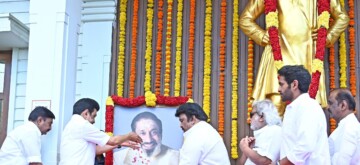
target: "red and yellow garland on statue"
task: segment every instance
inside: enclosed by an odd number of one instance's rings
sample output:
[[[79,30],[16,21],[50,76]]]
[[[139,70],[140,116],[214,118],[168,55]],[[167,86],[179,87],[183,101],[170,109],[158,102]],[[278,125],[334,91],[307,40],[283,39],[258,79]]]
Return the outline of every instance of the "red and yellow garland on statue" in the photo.
[[[319,81],[321,74],[323,71],[323,62],[325,51],[325,49],[327,30],[329,27],[329,23],[330,13],[329,15],[330,8],[330,4],[328,0],[317,0],[318,14],[318,23],[319,27],[318,32],[317,46],[316,51],[315,58],[312,63],[312,78],[308,93],[309,93],[310,97],[315,98],[319,87]],[[279,42],[278,27],[279,24],[278,19],[277,4],[277,0],[265,0],[266,28],[267,26],[268,31],[274,59],[276,68],[278,69],[282,67],[283,64],[281,50]]]

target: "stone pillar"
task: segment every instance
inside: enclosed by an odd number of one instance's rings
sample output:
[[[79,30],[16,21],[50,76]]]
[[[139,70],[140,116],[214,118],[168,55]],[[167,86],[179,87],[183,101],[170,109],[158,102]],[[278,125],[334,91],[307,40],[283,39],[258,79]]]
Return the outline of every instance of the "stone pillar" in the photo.
[[[45,105],[50,107],[56,118],[54,121],[52,129],[46,136],[43,136],[42,147],[42,156],[43,164],[50,165],[57,165],[59,157],[59,148],[61,135],[63,128],[70,118],[72,114],[72,108],[75,98],[76,68],[77,47],[81,17],[81,6],[83,2],[79,0],[30,0],[30,32],[28,58],[28,64],[25,111],[25,122],[27,119],[28,115],[35,105]]]

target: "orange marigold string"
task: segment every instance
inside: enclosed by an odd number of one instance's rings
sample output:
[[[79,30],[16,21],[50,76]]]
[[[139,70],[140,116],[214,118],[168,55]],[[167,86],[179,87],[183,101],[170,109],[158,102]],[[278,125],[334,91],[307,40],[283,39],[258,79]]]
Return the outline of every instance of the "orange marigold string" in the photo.
[[[132,30],[131,53],[131,62],[130,73],[129,92],[129,97],[132,98],[134,97],[135,89],[136,71],[137,50],[137,34],[138,20],[138,16],[139,0],[134,0],[133,8],[134,12],[133,17]]]
[[[247,123],[250,123],[250,114],[252,111],[252,101],[251,97],[253,90],[253,66],[254,68],[253,61],[254,56],[253,53],[254,49],[253,48],[253,42],[251,38],[249,38],[248,43],[248,75],[247,79],[248,77],[248,103],[247,108],[248,106],[247,117]]]
[[[219,134],[223,137],[224,131],[224,118],[225,90],[225,86],[224,88],[225,80],[225,74],[226,54],[226,4],[226,0],[222,0],[221,3],[221,8],[220,27],[220,42],[219,61],[220,68],[219,89],[219,95],[218,114],[218,130]]]
[[[332,90],[336,88],[335,81],[335,51],[334,46],[331,46],[329,49],[329,80],[330,90]],[[336,120],[334,118],[330,118],[330,132],[333,132],[336,128]],[[330,19],[330,25],[332,25],[333,21],[333,19]]]
[[[170,67],[171,61],[171,54],[172,32],[172,8],[173,2],[172,0],[168,0],[167,13],[167,24],[166,39],[166,43],[165,50],[166,48],[165,57],[165,64],[164,87],[164,96],[169,96],[170,90],[170,77],[171,71]]]
[[[162,46],[163,28],[163,6],[164,2],[163,0],[159,0],[158,3],[158,10],[157,8],[158,14],[157,12],[158,18],[157,34],[156,53],[156,69],[155,88],[155,93],[156,95],[160,95],[161,87],[161,76],[162,58]]]
[[[349,56],[350,62],[350,90],[353,96],[355,97],[357,93],[356,86],[356,61],[355,55],[356,57],[355,46],[355,26],[355,15],[354,0],[350,0],[348,1],[349,9],[349,16],[350,20],[349,25],[349,47],[350,51]]]
[[[186,95],[190,98],[192,98],[192,93],[193,75],[193,67],[194,49],[195,31],[195,16],[196,4],[196,0],[190,0],[190,9],[189,28],[189,37],[188,44],[189,42],[188,49],[188,56],[187,75],[187,93]]]

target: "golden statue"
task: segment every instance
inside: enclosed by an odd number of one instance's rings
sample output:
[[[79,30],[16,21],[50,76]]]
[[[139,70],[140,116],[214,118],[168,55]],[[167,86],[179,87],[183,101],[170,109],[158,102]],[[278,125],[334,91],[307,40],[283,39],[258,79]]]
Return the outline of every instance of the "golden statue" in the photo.
[[[315,55],[317,34],[316,32],[318,27],[317,22],[318,13],[317,12],[317,0],[278,0],[277,4],[279,27],[278,26],[279,35],[279,39],[282,55],[284,65],[303,65],[311,73],[312,61]],[[266,98],[270,99],[276,104],[280,111],[279,112],[282,117],[283,109],[280,96],[278,90],[277,70],[274,64],[274,60],[271,46],[269,42],[269,36],[267,32],[256,24],[255,20],[264,12],[265,8],[264,0],[249,0],[247,5],[240,17],[240,27],[244,33],[258,44],[265,47],[262,55],[252,96],[254,100],[261,100]],[[331,16],[334,20],[333,24],[328,30],[326,41],[326,46],[331,46],[338,38],[341,32],[345,30],[349,22],[349,18],[345,10],[341,6],[339,0],[330,0],[330,12]],[[326,90],[325,83],[324,74],[321,74],[319,89],[316,98],[323,108],[327,106]]]

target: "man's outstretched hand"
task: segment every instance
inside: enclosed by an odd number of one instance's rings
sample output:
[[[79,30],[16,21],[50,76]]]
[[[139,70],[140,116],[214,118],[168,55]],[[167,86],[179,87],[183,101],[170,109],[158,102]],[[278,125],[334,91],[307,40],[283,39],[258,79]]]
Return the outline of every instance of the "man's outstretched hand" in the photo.
[[[139,143],[135,142],[129,140],[129,141],[124,142],[120,145],[124,147],[129,147],[133,149],[137,149],[141,147],[140,146]]]
[[[131,132],[127,134],[127,140],[128,140],[138,143],[142,143],[142,140],[140,136],[133,132]]]

